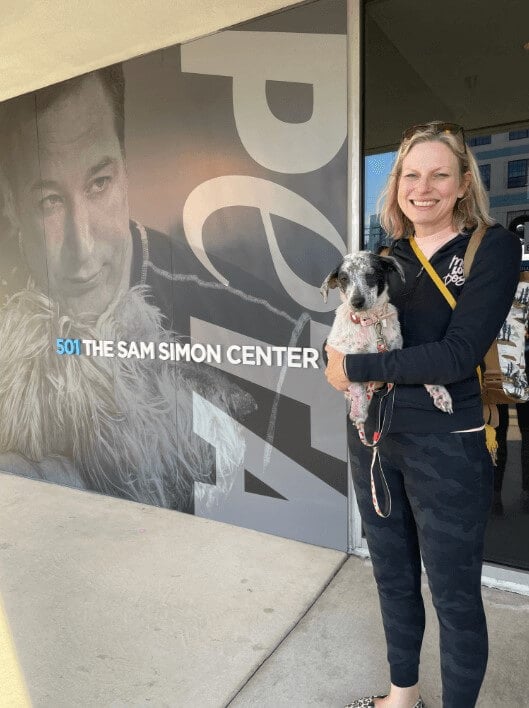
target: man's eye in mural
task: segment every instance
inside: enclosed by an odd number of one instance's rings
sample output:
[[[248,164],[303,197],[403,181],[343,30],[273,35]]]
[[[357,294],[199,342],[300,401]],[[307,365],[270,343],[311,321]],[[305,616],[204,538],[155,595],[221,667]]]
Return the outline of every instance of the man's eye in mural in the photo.
[[[49,194],[39,200],[39,207],[44,214],[52,213],[64,205],[64,200],[62,196],[58,194]]]
[[[105,176],[100,176],[92,180],[89,184],[86,190],[88,195],[95,195],[99,194],[103,192],[109,187],[112,180],[112,175],[103,175]]]

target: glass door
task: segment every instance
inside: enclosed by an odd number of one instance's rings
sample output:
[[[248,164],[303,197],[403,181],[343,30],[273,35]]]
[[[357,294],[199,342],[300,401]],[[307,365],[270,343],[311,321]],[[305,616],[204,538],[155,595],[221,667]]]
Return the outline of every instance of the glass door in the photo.
[[[391,168],[400,136],[407,126],[432,120],[452,121],[463,125],[469,145],[477,159],[489,195],[491,215],[502,225],[518,234],[524,242],[524,267],[529,268],[529,93],[525,89],[524,77],[529,76],[529,4],[521,0],[509,1],[509,11],[497,0],[462,3],[455,0],[446,0],[442,3],[419,3],[412,0],[371,0],[363,4],[364,119],[363,124],[363,247],[374,251],[387,238],[378,219],[377,200]],[[529,585],[529,543],[529,407],[529,403],[501,409],[500,459],[495,478],[496,493],[486,539],[486,575]],[[517,570],[509,576],[493,564]]]

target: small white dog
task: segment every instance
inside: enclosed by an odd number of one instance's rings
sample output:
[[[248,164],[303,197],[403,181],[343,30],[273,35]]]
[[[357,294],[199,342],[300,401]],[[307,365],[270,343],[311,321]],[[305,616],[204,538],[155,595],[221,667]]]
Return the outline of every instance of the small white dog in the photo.
[[[342,303],[336,310],[335,319],[327,343],[343,354],[358,353],[373,353],[402,348],[402,337],[396,308],[389,302],[388,287],[388,277],[391,272],[396,272],[404,282],[404,272],[394,257],[376,255],[366,251],[361,251],[345,255],[342,261],[326,278],[321,287],[321,291],[326,303],[329,288],[339,288]],[[352,382],[344,396],[350,401],[349,417],[357,428],[362,441],[368,444],[365,438],[364,426],[375,383],[358,383]],[[424,384],[435,406],[444,412],[452,413],[452,401],[450,395],[444,386]]]

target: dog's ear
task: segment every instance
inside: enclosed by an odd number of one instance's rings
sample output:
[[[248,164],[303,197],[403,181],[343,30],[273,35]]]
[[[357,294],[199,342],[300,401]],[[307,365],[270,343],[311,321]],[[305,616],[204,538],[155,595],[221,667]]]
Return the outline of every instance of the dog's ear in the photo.
[[[398,274],[403,282],[405,282],[405,277],[404,272],[401,266],[395,258],[391,256],[378,256],[386,272],[394,271]]]
[[[326,304],[328,297],[328,292],[329,288],[333,289],[337,287],[338,283],[337,279],[341,263],[336,266],[336,268],[332,271],[331,271],[322,284],[320,291]]]

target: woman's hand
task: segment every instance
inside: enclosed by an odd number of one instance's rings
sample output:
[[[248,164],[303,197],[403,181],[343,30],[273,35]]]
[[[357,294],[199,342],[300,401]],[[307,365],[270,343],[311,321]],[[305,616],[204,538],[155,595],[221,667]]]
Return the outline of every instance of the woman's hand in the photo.
[[[346,391],[351,383],[344,373],[344,355],[329,345],[325,345],[325,350],[328,356],[328,362],[325,371],[325,375],[329,384],[339,391]]]
[[[335,388],[340,391],[347,391],[351,382],[346,376],[344,370],[344,362],[345,356],[329,345],[325,345],[325,350],[328,356],[328,361],[325,373],[328,382]],[[376,390],[383,388],[385,386],[384,382],[377,382],[373,382],[373,389]]]

